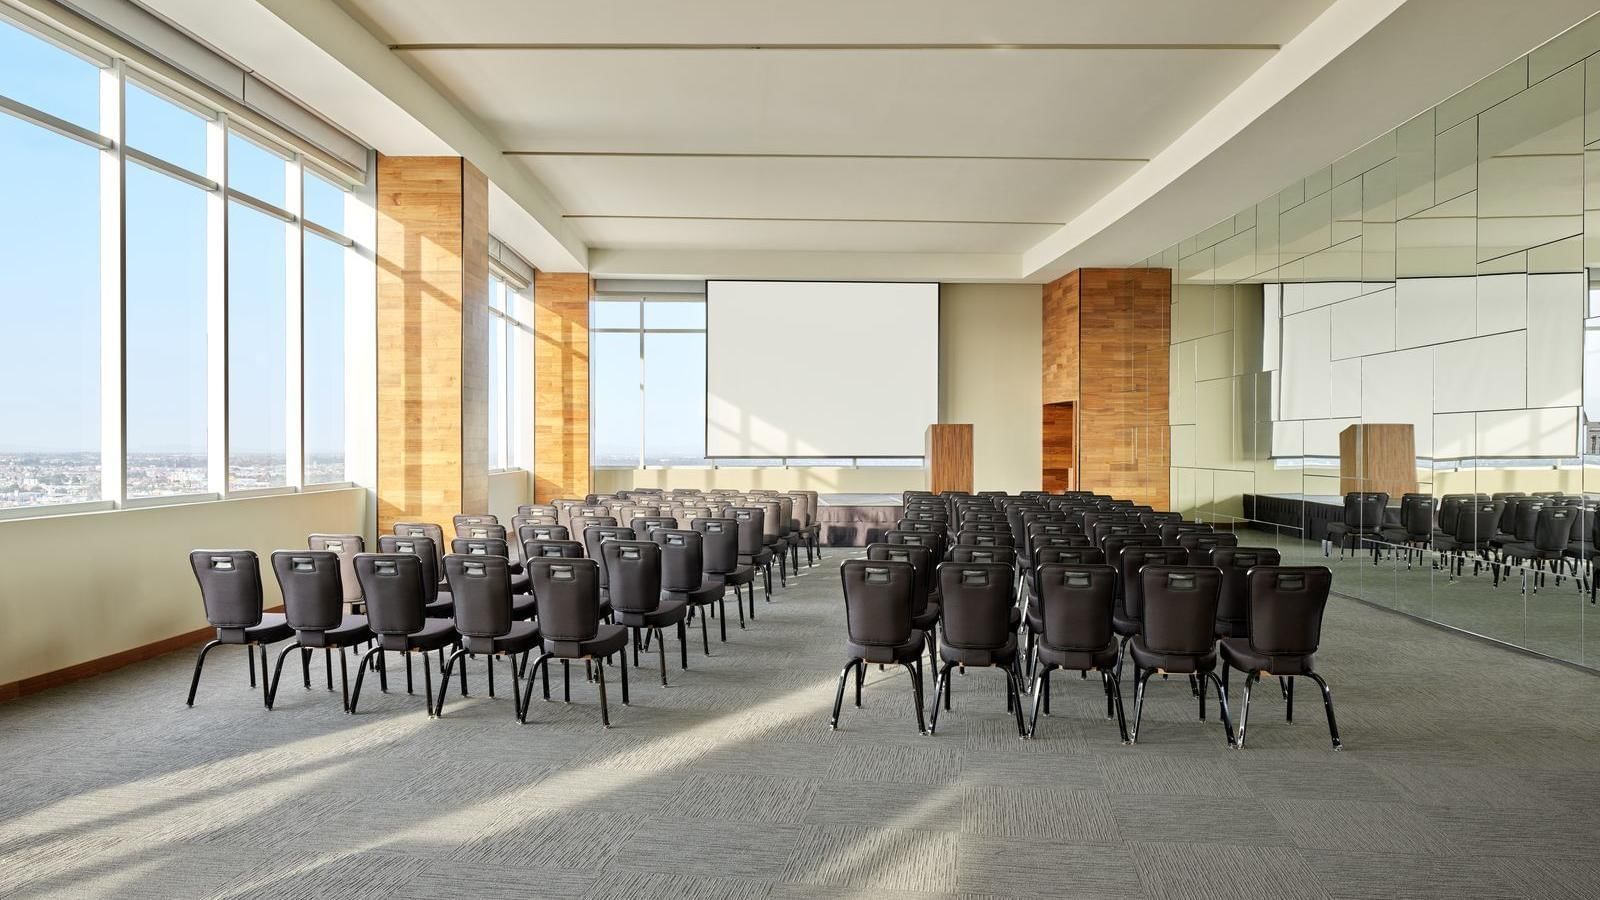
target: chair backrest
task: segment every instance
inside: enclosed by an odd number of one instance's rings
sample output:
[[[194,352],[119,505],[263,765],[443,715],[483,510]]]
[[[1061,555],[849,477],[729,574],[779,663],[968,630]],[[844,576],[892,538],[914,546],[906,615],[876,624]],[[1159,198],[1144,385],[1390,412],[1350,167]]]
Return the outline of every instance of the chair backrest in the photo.
[[[1407,539],[1411,541],[1425,541],[1432,537],[1434,526],[1434,521],[1436,505],[1433,496],[1424,494],[1408,494],[1402,499],[1401,517],[1402,525],[1405,530]]]
[[[985,546],[1009,548],[1014,547],[1014,539],[1009,530],[996,532],[995,531],[962,529],[957,535],[955,543],[970,546]]]
[[[260,625],[263,612],[263,594],[258,557],[251,550],[195,550],[190,553],[190,562],[200,588],[208,623],[219,629],[242,629]]]
[[[674,506],[670,511],[671,516],[680,523],[689,522],[697,518],[712,518],[711,508],[707,505],[684,505],[682,506]]]
[[[1351,529],[1374,530],[1383,525],[1385,513],[1390,498],[1386,492],[1350,492],[1345,495],[1343,520],[1345,525]]]
[[[637,518],[657,517],[661,515],[661,509],[656,506],[632,505],[618,505],[613,515],[621,522],[631,522]]]
[[[785,495],[791,502],[791,516],[795,526],[802,530],[808,527],[811,521],[806,497],[795,492],[790,492]]]
[[[937,521],[903,518],[896,525],[896,530],[929,533],[942,533],[946,531],[944,520]]]
[[[637,517],[629,520],[629,526],[640,539],[648,539],[651,532],[657,529],[676,529],[678,525],[677,519],[666,516],[653,515]]]
[[[445,557],[445,572],[454,602],[455,629],[463,636],[466,649],[493,648],[493,639],[509,633],[512,622],[512,604],[509,562],[504,556],[468,555],[453,553]]]
[[[1138,573],[1139,593],[1142,598],[1142,632],[1144,645],[1154,652],[1198,656],[1212,651],[1215,645],[1215,622],[1220,589],[1221,571],[1211,566],[1158,565],[1144,566]]]
[[[381,635],[408,635],[421,629],[426,622],[425,605],[425,560],[414,553],[385,553],[360,553],[355,560],[356,571],[366,600],[366,614],[372,631]]]
[[[1064,564],[1051,562],[1039,565],[1034,575],[1044,627],[1040,639],[1045,645],[1066,650],[1090,652],[1103,650],[1113,642],[1113,614],[1115,595],[1116,572],[1109,566],[1101,564]]]
[[[1230,532],[1213,532],[1211,533],[1191,533],[1178,536],[1177,544],[1188,552],[1187,565],[1208,565],[1211,552],[1218,547],[1233,547],[1239,544],[1237,535]]]
[[[847,623],[847,633],[853,643],[882,646],[895,646],[908,641],[912,630],[912,608],[917,578],[915,567],[910,562],[849,559],[840,566]]]
[[[1266,547],[1233,547],[1218,547],[1211,551],[1208,562],[1222,572],[1218,605],[1217,621],[1229,626],[1230,632],[1243,628],[1247,622],[1247,591],[1246,574],[1250,568],[1260,565],[1277,567],[1281,562],[1281,554],[1277,549]]]
[[[660,549],[660,573],[661,591],[687,592],[699,589],[704,582],[704,561],[702,536],[698,531],[662,528],[652,532],[649,537]]]
[[[589,528],[598,527],[618,527],[618,521],[616,517],[608,515],[576,515],[571,518],[569,532],[575,534],[585,534]]]
[[[529,557],[527,567],[532,591],[537,600],[537,615],[542,636],[546,642],[573,643],[592,639],[597,635],[599,623],[599,566],[593,559],[537,558]]]
[[[1550,504],[1548,498],[1532,496],[1512,501],[1515,509],[1512,532],[1518,541],[1530,542],[1534,539],[1541,512]]]
[[[380,535],[379,540],[379,554],[412,554],[419,558],[421,565],[421,573],[424,583],[424,599],[427,604],[437,600],[439,576],[436,560],[443,558],[436,554],[431,537],[413,535],[404,536],[396,535]]]
[[[518,541],[543,540],[563,541],[571,539],[571,534],[565,526],[550,524],[529,524],[521,526],[517,530]]]
[[[723,514],[736,522],[738,531],[738,553],[749,557],[758,554],[762,548],[765,531],[765,510],[760,507],[745,505],[728,507]]]
[[[1292,567],[1263,565],[1253,568],[1247,575],[1249,641],[1252,649],[1268,656],[1298,656],[1314,653],[1319,646],[1322,617],[1331,586],[1332,576],[1330,570],[1322,566]]]
[[[1060,547],[1051,546],[1035,548],[1033,556],[1035,572],[1039,566],[1049,564],[1088,565],[1104,564],[1106,560],[1104,552],[1098,548],[1088,547]]]
[[[1144,613],[1142,587],[1144,583],[1140,576],[1142,569],[1151,566],[1180,567],[1187,565],[1188,551],[1182,547],[1134,545],[1124,548],[1118,559],[1123,613],[1129,618],[1141,619]]]
[[[459,535],[462,526],[469,525],[500,524],[498,518],[492,514],[459,514],[452,517],[452,523]]]
[[[915,579],[912,608],[913,615],[922,615],[926,610],[928,599],[934,584],[934,569],[936,564],[932,549],[926,546],[883,543],[868,544],[866,558],[873,561],[895,561],[908,563],[914,567]]]
[[[1163,542],[1159,536],[1147,534],[1117,535],[1109,537],[1099,547],[1105,555],[1105,562],[1120,572],[1120,559],[1125,549],[1132,546],[1162,546]],[[1175,539],[1172,543],[1165,546],[1177,546]],[[1118,593],[1123,593],[1119,584]]]
[[[738,565],[738,539],[739,523],[733,519],[721,518],[695,518],[690,523],[690,527],[702,535],[703,572],[709,574],[729,574],[734,572]]]
[[[1464,501],[1457,513],[1453,535],[1459,543],[1471,547],[1485,544],[1498,532],[1502,511],[1501,503],[1491,500],[1475,500],[1470,502]]]
[[[919,532],[909,532],[897,530],[891,530],[884,533],[884,542],[890,544],[925,546],[933,551],[933,560],[936,565],[941,560],[944,546],[944,538],[942,534]]]
[[[519,515],[513,517],[510,528],[511,532],[518,532],[522,527],[530,525],[545,525],[565,527],[557,517],[541,516],[525,516]]]
[[[339,626],[344,614],[344,591],[341,579],[342,560],[332,551],[277,550],[272,553],[271,561],[282,595],[287,623],[297,631],[324,631]]]
[[[360,603],[362,598],[359,583],[355,575],[353,560],[355,555],[365,551],[364,536],[355,534],[311,534],[308,539],[308,549],[315,551],[326,551],[335,553],[340,559],[340,573],[344,594],[344,602],[352,604]]]
[[[442,568],[442,561],[444,553],[444,536],[442,528],[436,524],[421,522],[396,522],[393,526],[392,531],[394,535],[405,537],[425,537],[431,540],[435,557],[434,575],[438,575]]]
[[[1015,557],[1015,548],[987,545],[957,544],[948,550],[947,561],[957,563],[1001,563],[1010,565]]]
[[[582,532],[586,555],[597,562],[600,567],[598,575],[600,588],[606,590],[609,586],[608,571],[604,562],[602,546],[606,541],[634,541],[637,536],[630,527],[597,525],[588,527]]]
[[[523,557],[525,562],[537,558],[583,558],[585,554],[585,547],[581,542],[569,540],[532,540],[523,542]]]
[[[451,555],[494,556],[505,558],[509,564],[510,556],[510,549],[506,541],[498,538],[456,538],[451,541]],[[448,570],[446,576],[448,581]]]
[[[660,605],[662,587],[661,550],[654,542],[642,541],[607,540],[601,543],[600,550],[609,596],[613,609],[623,612],[643,613],[653,611]]]
[[[1167,521],[1160,524],[1158,532],[1162,545],[1177,545],[1177,537],[1182,534],[1191,533],[1202,533],[1214,531],[1211,526],[1206,524],[1177,521]]]
[[[1539,512],[1533,538],[1534,547],[1541,552],[1552,553],[1565,551],[1570,543],[1574,520],[1581,519],[1579,507],[1560,505],[1545,507]]]
[[[938,566],[936,575],[942,600],[940,615],[944,640],[952,646],[973,649],[999,649],[1015,636],[1008,617],[1013,606],[1012,587],[1014,571],[1010,566],[999,563],[943,563]]]
[[[764,498],[760,501],[752,504],[758,506],[764,511],[763,522],[763,543],[773,544],[787,534],[789,527],[787,520],[782,514],[782,505],[775,500]]]
[[[517,506],[517,515],[540,518],[540,517],[559,518],[559,508],[553,504],[526,504]]]

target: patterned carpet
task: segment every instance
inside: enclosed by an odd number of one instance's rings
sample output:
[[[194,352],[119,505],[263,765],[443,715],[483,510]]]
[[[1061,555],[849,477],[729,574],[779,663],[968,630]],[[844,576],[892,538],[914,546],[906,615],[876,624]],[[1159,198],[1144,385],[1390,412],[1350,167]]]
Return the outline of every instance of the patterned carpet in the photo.
[[[572,704],[534,702],[527,726],[514,724],[510,697],[485,698],[482,661],[473,664],[471,698],[452,698],[437,722],[392,678],[390,693],[366,692],[359,716],[345,716],[313,667],[313,691],[287,673],[276,711],[263,711],[236,648],[214,653],[195,709],[182,705],[193,655],[189,650],[1,707],[0,894],[9,897],[586,897],[590,898],[1011,897],[1592,897],[1600,895],[1600,683],[1594,676],[1469,640],[1343,599],[1331,602],[1319,664],[1333,686],[1346,751],[1331,753],[1315,692],[1303,684],[1292,725],[1275,691],[1256,692],[1247,751],[1227,751],[1218,724],[1198,722],[1184,681],[1153,682],[1139,747],[1121,747],[1094,683],[1060,676],[1038,741],[1017,740],[997,672],[976,670],[956,679],[955,705],[933,738],[916,735],[905,673],[871,669],[861,710],[847,705],[837,733],[825,724],[843,649],[836,551],[757,610],[757,620],[703,657],[695,634],[687,673],[669,652],[671,688],[636,670],[630,708],[612,682],[613,729],[601,730],[593,687],[574,672]]]

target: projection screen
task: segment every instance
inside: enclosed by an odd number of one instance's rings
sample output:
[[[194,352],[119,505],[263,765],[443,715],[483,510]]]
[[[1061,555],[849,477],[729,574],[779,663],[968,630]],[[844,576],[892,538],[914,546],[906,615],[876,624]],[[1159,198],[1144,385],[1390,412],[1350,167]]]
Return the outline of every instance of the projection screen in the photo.
[[[707,282],[707,455],[711,457],[922,457],[926,430],[938,417],[938,285],[934,283],[723,281]]]

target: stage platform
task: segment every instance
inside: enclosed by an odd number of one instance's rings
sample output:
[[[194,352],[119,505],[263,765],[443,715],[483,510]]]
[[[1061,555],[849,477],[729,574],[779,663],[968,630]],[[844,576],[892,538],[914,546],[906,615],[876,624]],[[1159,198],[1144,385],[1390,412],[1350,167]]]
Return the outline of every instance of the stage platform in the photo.
[[[834,547],[859,547],[883,539],[884,533],[892,529],[900,518],[902,508],[900,494],[818,493],[818,519],[821,526],[820,535],[823,545]]]
[[[1243,511],[1246,519],[1287,529],[1306,540],[1323,541],[1328,524],[1343,521],[1344,499],[1340,496],[1285,494],[1245,494],[1243,498]],[[1385,515],[1385,524],[1400,525],[1398,506],[1392,503]]]

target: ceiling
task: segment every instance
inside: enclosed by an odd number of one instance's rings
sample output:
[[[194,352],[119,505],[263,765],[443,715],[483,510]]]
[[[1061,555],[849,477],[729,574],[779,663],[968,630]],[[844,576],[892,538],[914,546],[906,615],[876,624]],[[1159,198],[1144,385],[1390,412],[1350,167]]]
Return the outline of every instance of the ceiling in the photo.
[[[610,277],[739,277],[970,281],[1047,281],[1079,265],[1130,265],[1323,167],[1594,13],[1592,0],[1352,0],[678,0],[429,0],[139,0],[388,155],[459,152],[492,181],[491,228],[538,267]]]
[[[484,0],[438,4],[399,0],[340,0],[340,5],[458,106],[471,110],[511,161],[546,186],[590,249],[797,251],[1021,254],[1144,165],[1295,35],[1332,0],[1243,0],[1219,5],[1177,0],[976,4],[966,0],[820,0],[706,0],[686,5],[637,0],[581,3]]]

